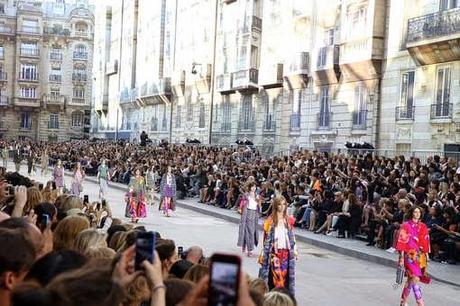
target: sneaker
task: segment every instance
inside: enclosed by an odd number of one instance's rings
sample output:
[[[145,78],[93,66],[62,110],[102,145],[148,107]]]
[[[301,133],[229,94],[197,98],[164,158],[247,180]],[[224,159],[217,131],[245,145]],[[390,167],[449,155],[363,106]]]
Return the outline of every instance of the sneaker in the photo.
[[[391,247],[387,249],[386,252],[393,253],[397,252],[396,251],[396,249],[392,247]]]

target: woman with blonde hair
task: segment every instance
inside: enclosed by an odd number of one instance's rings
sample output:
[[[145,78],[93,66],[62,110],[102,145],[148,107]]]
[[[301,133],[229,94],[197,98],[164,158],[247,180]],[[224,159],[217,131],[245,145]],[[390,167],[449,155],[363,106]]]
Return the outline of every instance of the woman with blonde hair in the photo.
[[[29,212],[30,210],[35,208],[35,206],[44,201],[41,193],[39,189],[36,187],[30,187],[28,188],[27,189],[27,200],[26,204],[24,208],[24,212]]]
[[[291,298],[286,294],[279,292],[273,291],[275,292],[269,292],[269,293],[265,295],[263,302],[263,306],[294,306],[294,304]]]
[[[71,195],[73,196],[67,196],[64,201],[63,201],[61,206],[60,209],[63,213],[67,213],[69,211],[73,209],[80,209],[80,211],[83,207],[83,203],[81,199],[81,198]]]
[[[128,232],[126,231],[119,231],[115,233],[114,233],[110,240],[107,246],[117,252],[121,251],[124,245],[125,245],[126,237],[128,236]]]
[[[85,255],[89,258],[93,260],[93,259],[100,260],[107,260],[108,262],[112,262],[116,255],[116,253],[113,249],[106,247],[91,247],[83,254]]]
[[[54,250],[65,249],[73,249],[74,247],[75,239],[79,233],[86,229],[88,229],[90,226],[88,219],[82,216],[75,215],[73,216],[69,216],[60,221],[56,227],[54,231],[53,244],[54,242]]]
[[[90,228],[82,231],[78,233],[75,239],[74,246],[74,250],[84,254],[91,248],[107,247],[106,237],[106,233],[101,232],[95,229]]]

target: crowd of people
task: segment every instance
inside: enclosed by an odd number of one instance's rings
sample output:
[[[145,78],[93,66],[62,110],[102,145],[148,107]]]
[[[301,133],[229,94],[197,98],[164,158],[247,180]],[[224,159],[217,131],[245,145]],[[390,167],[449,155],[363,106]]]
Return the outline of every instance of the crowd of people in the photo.
[[[285,229],[290,232],[294,226],[318,234],[324,234],[344,238],[365,239],[370,247],[378,247],[391,252],[397,249],[397,238],[402,225],[413,217],[409,213],[416,207],[420,207],[421,215],[420,220],[427,226],[430,239],[429,255],[432,260],[455,264],[460,258],[460,169],[456,161],[451,158],[436,156],[429,157],[423,164],[418,157],[396,156],[392,158],[378,156],[371,151],[333,154],[300,150],[285,156],[262,157],[258,152],[247,146],[227,147],[212,147],[197,145],[140,146],[125,142],[91,141],[86,140],[55,144],[45,143],[5,142],[1,144],[2,156],[12,156],[16,170],[20,170],[22,160],[26,160],[29,174],[39,164],[62,165],[63,169],[82,169],[82,176],[101,176],[101,165],[106,164],[107,170],[102,172],[106,183],[117,182],[132,186],[134,178],[142,179],[145,189],[145,202],[154,202],[153,193],[160,192],[165,216],[169,215],[174,208],[176,199],[196,197],[201,205],[212,205],[241,212],[242,216],[238,245],[251,256],[258,239],[255,228],[259,217],[272,216],[278,212],[274,208],[275,199],[283,199],[287,207]],[[285,266],[289,266],[295,256],[294,252],[287,254],[271,254],[283,259]],[[269,229],[274,218],[268,217],[265,227],[264,239],[275,233]],[[288,250],[290,242],[295,240],[287,235],[283,235],[287,239],[283,242]],[[67,189],[64,182],[61,189]]]

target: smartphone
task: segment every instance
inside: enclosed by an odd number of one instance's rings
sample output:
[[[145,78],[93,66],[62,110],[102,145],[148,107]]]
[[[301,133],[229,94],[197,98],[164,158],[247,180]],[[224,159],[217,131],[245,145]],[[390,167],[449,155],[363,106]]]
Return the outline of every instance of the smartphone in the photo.
[[[8,185],[7,189],[8,195],[13,196],[15,193],[15,187],[12,185]]]
[[[83,199],[83,203],[86,204],[90,203],[89,202],[89,196],[88,195],[84,195]]]
[[[47,214],[43,214],[42,216],[42,220],[41,222],[44,228],[46,228],[48,225],[50,221],[50,216]]]
[[[214,254],[211,258],[211,262],[208,298],[208,306],[218,306],[222,305],[233,306],[237,304],[239,286],[239,282],[241,270],[241,261],[240,257],[234,255],[218,254]]]
[[[107,205],[107,203],[105,199],[104,199],[101,201],[102,207],[106,207]]]
[[[178,257],[181,258],[182,258],[183,254],[183,247],[182,246],[178,246]]]
[[[96,206],[96,210],[101,210],[101,203],[97,203]]]
[[[150,261],[148,262],[153,263],[154,257],[154,253],[156,242],[156,237],[154,232],[150,231],[148,232],[138,232],[136,239],[136,245],[135,266],[135,270],[142,270],[141,263],[145,260]]]

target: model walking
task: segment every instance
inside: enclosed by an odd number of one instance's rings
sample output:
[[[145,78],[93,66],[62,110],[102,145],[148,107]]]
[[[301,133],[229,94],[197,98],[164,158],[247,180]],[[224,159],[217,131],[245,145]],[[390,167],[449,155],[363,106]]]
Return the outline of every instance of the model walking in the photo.
[[[287,203],[284,197],[278,196],[273,201],[273,205],[271,215],[264,223],[264,240],[263,249],[259,258],[259,263],[261,267],[259,271],[259,277],[265,280],[270,289],[280,287],[288,289],[291,294],[295,295],[295,261],[297,257],[297,253],[295,237],[292,228],[292,223],[287,214]]]
[[[163,175],[160,185],[160,189],[161,199],[160,198],[161,207],[163,211],[163,215],[170,217],[171,210],[175,210],[176,192],[176,181],[175,177],[172,173],[172,170],[170,166],[168,166],[167,173]]]
[[[400,305],[404,306],[412,290],[413,292],[418,306],[424,306],[421,289],[418,283],[421,282],[426,283],[430,282],[427,272],[427,254],[430,250],[430,240],[428,231],[426,225],[420,221],[421,215],[421,209],[418,207],[412,207],[408,214],[410,218],[407,222],[403,223],[400,230],[396,247],[399,252],[399,266],[405,268],[407,279],[402,292]]]
[[[78,161],[75,167],[73,178],[71,186],[71,193],[74,195],[79,197],[81,192],[83,191],[83,182],[85,175],[84,171],[81,169],[81,165]]]
[[[239,227],[239,233],[237,246],[242,247],[243,254],[247,249],[247,256],[250,257],[252,256],[252,252],[258,244],[258,233],[257,229],[259,216],[260,202],[260,198],[256,194],[256,185],[254,182],[250,182],[247,186],[246,193],[242,196],[240,208],[242,212]]]
[[[131,177],[130,181],[128,186],[129,190],[127,197],[127,203],[126,216],[130,217],[132,222],[137,223],[139,218],[144,218],[147,216],[145,198],[145,180],[141,173],[140,169],[136,169],[134,177]]]
[[[53,171],[53,180],[55,183],[57,191],[58,189],[58,194],[61,195],[63,194],[63,190],[65,185],[64,178],[64,168],[60,159],[59,159],[56,164]]]
[[[102,200],[106,199],[107,195],[108,187],[108,181],[110,180],[110,176],[109,169],[104,158],[101,160],[101,164],[98,168],[98,171],[97,176],[99,183],[99,199]]]
[[[1,153],[3,161],[3,167],[7,169],[8,163],[9,154],[9,150],[7,144],[5,144],[1,151]]]
[[[49,161],[49,157],[46,148],[41,157],[41,175],[46,176],[48,172]]]

